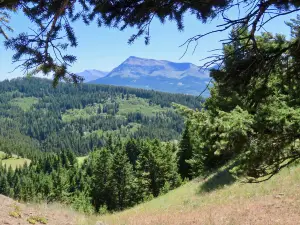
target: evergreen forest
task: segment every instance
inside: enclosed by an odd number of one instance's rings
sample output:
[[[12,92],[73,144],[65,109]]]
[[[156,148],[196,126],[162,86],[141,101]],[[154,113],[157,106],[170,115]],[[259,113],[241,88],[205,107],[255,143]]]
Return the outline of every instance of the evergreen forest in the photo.
[[[195,109],[200,109],[204,99],[188,95],[164,93],[155,91],[112,86],[83,84],[77,85],[62,83],[53,89],[51,80],[36,78],[19,78],[0,82],[0,117],[1,121],[0,134],[0,154],[2,161],[0,172],[0,193],[21,201],[30,202],[59,202],[70,205],[77,210],[85,212],[101,212],[121,210],[160,195],[179,186],[183,181],[178,169],[178,153],[179,143],[184,127],[184,119],[171,104],[175,103]],[[19,161],[19,165],[12,165]]]

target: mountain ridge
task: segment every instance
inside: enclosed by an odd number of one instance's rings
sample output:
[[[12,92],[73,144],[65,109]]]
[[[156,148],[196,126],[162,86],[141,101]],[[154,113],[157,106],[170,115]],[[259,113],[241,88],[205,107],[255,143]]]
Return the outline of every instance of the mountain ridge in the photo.
[[[81,72],[80,72],[76,74],[84,78],[85,80],[83,81],[88,82],[89,82],[106,76],[109,72],[97,70],[96,69],[93,69],[89,70],[85,70]]]
[[[191,63],[186,62],[178,63],[165,60],[147,59],[134,56],[131,56],[106,75],[93,80],[85,81],[88,83],[113,85],[122,86],[127,86],[137,88],[150,89],[167,92],[188,94],[193,95],[199,95],[206,87],[210,79],[209,74],[209,69],[200,71],[199,67]],[[207,90],[203,96],[208,96],[209,94]]]

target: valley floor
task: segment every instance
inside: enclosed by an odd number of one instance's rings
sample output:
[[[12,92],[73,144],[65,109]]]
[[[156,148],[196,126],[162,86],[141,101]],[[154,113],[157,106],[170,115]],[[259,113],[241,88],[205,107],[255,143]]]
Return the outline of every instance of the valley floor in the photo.
[[[300,225],[300,166],[283,170],[282,172],[270,180],[263,183],[255,184],[244,184],[240,182],[234,182],[233,178],[225,171],[221,171],[213,176],[203,181],[195,180],[186,184],[179,188],[151,201],[122,212],[103,216],[85,216],[66,209],[58,205],[20,205],[20,210],[21,218],[15,218],[9,215],[15,209],[15,205],[14,201],[4,196],[0,196],[1,205],[0,208],[0,224],[16,225],[30,224],[27,220],[30,216],[40,216],[48,220],[47,224],[52,225],[140,225],[188,225],[192,224],[207,225],[294,225]]]

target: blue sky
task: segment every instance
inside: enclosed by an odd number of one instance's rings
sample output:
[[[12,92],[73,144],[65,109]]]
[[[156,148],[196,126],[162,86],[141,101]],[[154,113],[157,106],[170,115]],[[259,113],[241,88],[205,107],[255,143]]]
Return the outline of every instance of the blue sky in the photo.
[[[74,27],[77,36],[79,44],[77,48],[70,48],[69,52],[77,56],[77,61],[72,67],[72,72],[80,72],[86,69],[96,69],[104,71],[109,71],[120,64],[130,56],[134,56],[146,58],[161,59],[177,62],[190,62],[200,66],[203,63],[199,60],[210,55],[210,50],[222,47],[219,40],[227,37],[227,33],[217,33],[201,39],[194,54],[192,54],[192,47],[182,59],[180,59],[185,49],[178,47],[190,37],[213,30],[218,24],[222,23],[222,20],[215,20],[212,22],[204,24],[196,20],[194,16],[190,15],[186,15],[184,20],[185,28],[183,32],[178,31],[175,23],[167,22],[163,25],[156,19],[151,25],[151,38],[150,45],[146,46],[142,37],[132,45],[127,44],[129,37],[137,31],[133,29],[128,29],[122,32],[116,29],[111,29],[103,27],[99,28],[94,24],[87,26],[80,22],[76,22]],[[4,39],[0,36],[0,80],[8,79],[16,77],[22,76],[22,72],[18,70],[11,72],[17,65],[11,63],[12,52],[5,50],[2,44]],[[15,31],[11,36],[23,31],[28,31],[32,26],[28,20],[22,14],[12,14],[11,24]],[[266,26],[267,31],[289,35],[289,29],[283,23],[296,15],[291,15],[287,17],[278,19],[273,21]],[[234,16],[235,12],[230,12]]]

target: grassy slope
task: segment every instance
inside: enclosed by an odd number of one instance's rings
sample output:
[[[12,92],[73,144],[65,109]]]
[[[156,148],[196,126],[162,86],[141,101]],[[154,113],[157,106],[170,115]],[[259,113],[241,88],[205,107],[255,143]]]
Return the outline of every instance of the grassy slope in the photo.
[[[85,132],[85,136],[97,134],[100,138],[102,135],[107,137],[112,134],[120,134],[122,138],[126,137],[130,137],[130,134],[132,134],[137,131],[140,126],[141,128],[141,124],[135,123],[130,123],[126,126],[121,126],[121,128],[116,130],[102,131],[104,130],[95,130],[91,132]]]
[[[256,184],[246,184],[234,181],[226,172],[222,171],[204,181],[192,181],[179,188],[151,201],[122,212],[98,217],[82,217],[78,220],[82,224],[95,224],[95,221],[102,221],[110,225],[116,224],[125,225],[131,224],[140,225],[149,224],[153,225],[196,224],[232,224],[300,224],[300,166],[283,170],[282,172],[267,182]]]
[[[123,99],[118,99],[119,106],[119,110],[118,114],[125,115],[129,113],[138,112],[139,112],[147,116],[154,116],[156,113],[166,111],[158,105],[152,105],[150,106],[148,101],[144,99],[140,98],[130,98],[129,100]]]
[[[5,165],[6,165],[7,169],[10,165],[12,168],[12,169],[16,169],[18,167],[22,167],[27,161],[28,166],[29,165],[31,161],[29,159],[21,158],[18,159],[18,158],[13,157],[13,158],[2,160],[2,164]]]
[[[79,118],[87,119],[98,114],[97,112],[100,105],[102,108],[102,105],[100,104],[95,104],[86,107],[82,109],[71,109],[66,111],[62,116],[62,120],[65,122],[72,122],[70,121],[81,119]],[[105,115],[107,114],[102,114]]]
[[[69,210],[62,210],[61,206],[57,205],[49,205],[45,204],[41,205],[29,204],[31,203],[23,204],[19,203],[7,197],[0,195],[0,224],[2,225],[6,224],[7,225],[28,225],[32,224],[41,225],[42,223],[31,220],[31,224],[28,219],[36,217],[45,221],[47,225],[71,225],[76,224],[74,214],[76,213]],[[17,216],[20,215],[20,217]]]
[[[119,103],[119,112],[116,114],[126,116],[128,113],[139,112],[147,116],[155,116],[156,113],[163,112],[167,110],[163,108],[162,108],[158,105],[149,105],[149,104],[148,100],[140,98],[134,97],[132,97],[128,100],[119,98],[116,99],[117,103]],[[93,104],[95,105],[86,106],[85,108],[81,109],[71,109],[66,111],[62,116],[62,120],[66,122],[68,122],[82,118],[86,118],[85,119],[89,118],[98,114],[98,110],[99,106],[103,109],[103,104]],[[105,117],[106,113],[100,113]]]
[[[68,224],[69,225],[94,225],[98,224],[111,225],[181,225],[238,225],[299,225],[300,217],[300,166],[286,169],[272,179],[266,182],[258,184],[244,184],[237,182],[233,182],[232,177],[222,171],[204,181],[196,180],[190,182],[179,188],[151,201],[122,212],[101,216],[94,216],[84,215],[62,205],[58,204],[49,204],[39,205],[31,204],[21,205],[21,210],[22,218],[13,218],[9,216],[9,212],[13,210],[13,202],[12,200],[0,195],[2,208],[0,211],[0,224],[9,224],[13,225],[22,224],[28,224],[26,218],[32,214],[42,216],[48,220],[47,224],[52,225]]]
[[[28,111],[31,107],[33,105],[37,103],[38,101],[38,99],[33,97],[26,97],[22,98],[15,98],[10,101],[10,104],[13,105],[20,107],[23,111]]]
[[[17,155],[13,155],[11,158],[7,159],[2,159],[4,158],[6,154],[4,152],[0,151],[0,160],[1,158],[2,165],[6,165],[7,169],[10,165],[11,166],[13,170],[14,169],[18,167],[19,167],[23,166],[27,161],[27,164],[30,164],[31,161],[29,159],[23,158],[18,158],[18,156]]]

